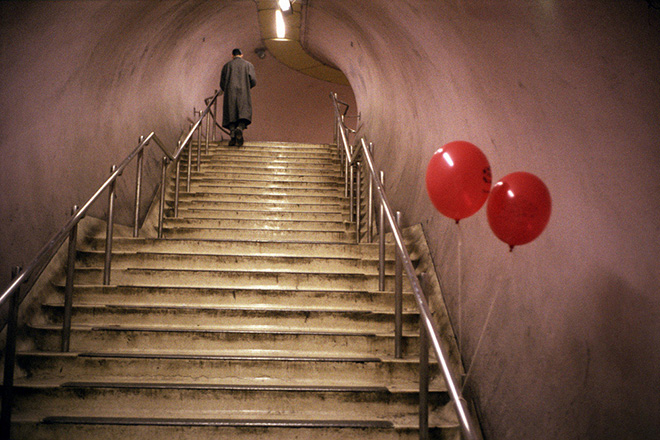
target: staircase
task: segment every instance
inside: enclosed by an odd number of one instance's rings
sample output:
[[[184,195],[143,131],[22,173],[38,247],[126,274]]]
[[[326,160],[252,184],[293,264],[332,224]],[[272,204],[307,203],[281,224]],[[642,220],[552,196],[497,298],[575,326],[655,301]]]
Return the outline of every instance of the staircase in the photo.
[[[239,149],[215,143],[203,157],[200,171],[191,174],[191,193],[184,193],[186,177],[182,178],[178,219],[172,216],[174,179],[170,179],[163,239],[119,238],[114,241],[111,286],[102,286],[104,238],[94,238],[79,244],[70,353],[59,353],[65,279],[56,280],[39,313],[31,319],[18,346],[12,435],[16,439],[106,439],[131,438],[214,439],[418,439],[418,317],[411,293],[404,293],[404,360],[394,359],[393,249],[388,249],[388,272],[385,291],[378,291],[378,247],[371,244],[356,244],[354,228],[350,228],[339,163],[334,146],[274,143],[249,143]],[[456,418],[436,363],[432,363],[430,405],[431,438],[459,439]]]

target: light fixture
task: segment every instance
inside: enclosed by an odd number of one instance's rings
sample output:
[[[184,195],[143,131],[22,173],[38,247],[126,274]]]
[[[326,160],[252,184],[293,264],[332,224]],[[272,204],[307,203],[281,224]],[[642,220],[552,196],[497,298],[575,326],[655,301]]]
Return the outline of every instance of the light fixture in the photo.
[[[287,13],[291,12],[291,1],[289,0],[278,0],[278,4],[279,8],[283,13]]]
[[[274,11],[276,12],[276,34],[278,39],[284,39],[286,34],[286,30],[284,20],[282,13],[282,11],[278,9],[278,10]]]
[[[266,55],[266,51],[267,49],[263,47],[259,47],[254,50],[254,51],[260,59],[264,59]]]

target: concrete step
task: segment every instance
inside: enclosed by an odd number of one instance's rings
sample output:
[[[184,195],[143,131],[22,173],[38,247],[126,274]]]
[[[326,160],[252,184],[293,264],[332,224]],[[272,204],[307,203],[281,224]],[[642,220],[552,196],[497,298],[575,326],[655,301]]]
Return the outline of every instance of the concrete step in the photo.
[[[383,387],[260,385],[235,385],[200,383],[118,382],[86,382],[76,381],[57,386],[41,385],[15,386],[15,409],[27,419],[38,419],[44,417],[99,417],[163,418],[192,419],[253,419],[266,417],[303,420],[335,420],[350,419],[358,413],[360,418],[390,422],[403,425],[412,425],[418,416],[418,393],[414,390],[398,390],[393,392]],[[430,423],[435,426],[454,422],[445,392],[430,392],[429,397]]]
[[[253,148],[249,148],[236,150],[225,149],[209,148],[208,154],[205,148],[201,148],[201,155],[200,160],[223,162],[231,162],[243,160],[253,160],[270,162],[281,161],[304,162],[306,161],[311,163],[318,162],[327,163],[331,162],[338,166],[339,162],[339,157],[337,153],[324,151],[320,150],[307,152],[302,151],[298,152],[279,150],[274,150]],[[187,149],[181,154],[182,161],[187,163],[188,151]],[[197,161],[197,149],[195,148],[192,155],[193,162]]]
[[[344,191],[344,180],[330,179],[311,179],[305,180],[297,179],[293,180],[273,179],[268,179],[262,175],[258,176],[242,176],[235,173],[230,177],[223,175],[201,175],[193,171],[191,174],[191,187],[195,185],[206,185],[225,186],[241,188],[248,187],[252,188],[273,189],[299,189],[324,190],[328,189]],[[169,186],[174,188],[175,178],[173,177],[167,181]],[[180,176],[180,186],[184,186],[187,184],[186,179]]]
[[[349,331],[294,331],[281,327],[273,328],[264,326],[237,328],[231,330],[195,327],[161,326],[93,326],[73,325],[71,329],[70,348],[72,352],[95,352],[101,349],[105,352],[138,354],[153,353],[208,355],[245,355],[315,357],[384,357],[391,356],[394,344],[394,334],[378,334],[353,330]],[[49,351],[59,351],[61,342],[61,326],[34,324],[25,328],[30,341],[24,341],[21,346],[28,345],[24,350]],[[405,333],[402,341],[404,357],[418,356],[418,333]]]
[[[119,438],[136,439],[149,439],[212,440],[222,439],[249,440],[257,438],[267,440],[296,439],[317,440],[341,440],[357,438],[364,440],[419,440],[419,433],[415,427],[395,427],[387,422],[351,419],[343,420],[299,420],[273,419],[249,420],[242,419],[224,420],[201,419],[191,420],[151,419],[122,418],[118,419],[92,417],[83,419],[50,418],[47,423],[32,422],[28,421],[16,423],[12,430],[12,439],[21,440],[76,440],[80,439],[115,440]],[[433,427],[430,431],[430,438],[448,440],[460,440],[460,433],[456,427]]]
[[[138,304],[148,306],[159,305],[164,306],[185,304],[193,306],[240,307],[254,306],[267,307],[273,310],[285,308],[306,308],[310,310],[333,308],[342,309],[350,308],[355,311],[389,311],[394,309],[394,292],[362,291],[354,289],[346,290],[315,290],[227,288],[202,288],[162,286],[158,287],[83,285],[75,285],[73,295],[73,304],[87,304],[102,303],[112,305],[120,305],[126,303]],[[405,311],[410,313],[418,310],[413,295],[405,291],[403,295],[403,306]],[[64,284],[56,285],[49,300],[63,302]]]
[[[282,385],[311,386],[321,384],[325,386],[337,386],[386,387],[390,389],[417,389],[419,363],[415,360],[366,357],[331,357],[253,356],[182,355],[153,353],[149,354],[89,352],[85,353],[19,352],[17,356],[17,364],[20,370],[16,380],[23,383],[27,380],[39,383],[61,384],[73,378],[82,381],[139,381],[164,382],[185,380],[194,383],[217,383],[243,385]],[[430,363],[430,388],[438,391],[447,391],[437,363]]]
[[[233,155],[225,154],[211,154],[207,155],[203,154],[200,160],[200,164],[204,169],[207,165],[233,167],[244,167],[248,168],[257,167],[266,167],[273,170],[284,169],[290,169],[331,170],[335,172],[339,169],[340,163],[338,159],[332,156],[320,157],[287,157],[277,154],[273,155],[237,154]],[[194,155],[191,164],[196,167],[197,161],[196,155]],[[185,161],[179,165],[187,168],[187,157],[184,157]]]
[[[312,290],[348,290],[352,289],[363,290],[378,290],[378,275],[346,272],[329,273],[310,271],[306,272],[293,268],[286,271],[278,270],[277,271],[236,269],[184,269],[162,268],[126,268],[111,270],[111,282],[118,285],[150,286],[154,287],[165,286],[193,287],[230,288],[289,289]],[[78,284],[101,284],[103,280],[103,269],[97,268],[76,268],[74,281]],[[385,275],[385,290],[394,290],[394,276]],[[404,282],[404,290],[409,291],[409,284]]]
[[[112,265],[113,269],[128,268],[149,268],[160,269],[167,268],[193,270],[197,269],[212,270],[238,270],[289,271],[292,266],[299,272],[311,271],[316,272],[323,271],[329,273],[362,273],[374,275],[378,273],[378,261],[346,257],[313,257],[268,255],[258,254],[254,255],[210,254],[179,253],[131,252],[126,253],[114,252],[112,258]],[[101,251],[79,251],[76,266],[80,268],[102,268],[104,264],[105,253]],[[394,274],[394,263],[390,261],[386,264],[387,273]]]
[[[213,154],[217,153],[236,154],[278,154],[294,156],[307,156],[305,157],[324,155],[337,155],[337,147],[333,145],[298,144],[269,142],[251,142],[239,148],[230,147],[225,144],[215,144],[209,146],[209,153]]]
[[[290,231],[321,230],[335,232],[347,232],[350,225],[342,220],[333,222],[329,221],[303,220],[268,220],[246,219],[228,219],[206,218],[188,218],[185,212],[179,211],[179,218],[165,218],[163,223],[165,228],[220,229],[241,229],[279,231],[286,230]]]
[[[259,229],[235,229],[219,228],[215,229],[207,228],[181,227],[172,227],[168,226],[163,228],[163,237],[167,239],[196,239],[219,240],[228,240],[234,238],[238,240],[242,240],[253,239],[257,241],[304,242],[312,244],[319,243],[348,243],[355,242],[355,231],[346,231],[342,232],[313,229],[303,230],[282,230],[274,231]]]
[[[299,195],[277,194],[246,194],[227,192],[196,192],[186,193],[184,192],[179,195],[179,203],[190,200],[196,203],[208,201],[214,202],[257,203],[264,206],[279,205],[319,205],[326,206],[333,209],[346,209],[348,205],[348,201],[341,195]]]
[[[297,164],[294,162],[274,164],[266,162],[261,163],[253,162],[249,163],[215,162],[204,163],[200,170],[201,173],[206,174],[240,173],[255,174],[265,174],[273,176],[286,176],[290,175],[299,176],[314,176],[318,177],[322,176],[341,177],[341,172],[337,166],[326,166],[303,164]]]
[[[225,193],[240,194],[248,194],[266,196],[303,196],[326,197],[333,197],[344,198],[344,188],[337,185],[319,186],[290,186],[266,184],[260,186],[256,184],[250,184],[246,181],[240,182],[229,183],[195,180],[191,180],[191,193],[196,193],[219,194]],[[185,193],[187,185],[185,179],[181,179],[180,184],[180,196]],[[173,194],[175,186],[173,181],[168,181],[169,185],[168,194]]]
[[[274,210],[268,211],[240,209],[205,208],[199,207],[200,208],[179,206],[179,218],[205,218],[221,220],[223,219],[246,220],[271,221],[302,221],[325,222],[347,222],[349,218],[349,213],[337,212],[308,212],[304,211],[288,212]],[[173,218],[173,209],[169,209],[169,218]]]
[[[113,251],[120,252],[182,253],[187,254],[193,252],[204,255],[256,255],[279,256],[323,257],[334,258],[356,258],[372,260],[377,260],[379,255],[378,244],[334,243],[312,243],[294,242],[285,243],[274,241],[232,240],[185,240],[117,237],[113,242]],[[105,247],[105,238],[94,238],[79,244],[80,251],[103,251]],[[386,247],[386,257],[391,261],[394,257],[394,246],[389,244]]]
[[[193,169],[191,176],[191,181],[194,175],[201,180],[210,180],[219,181],[223,180],[257,182],[279,184],[293,184],[293,183],[305,185],[344,185],[344,178],[338,173],[335,175],[319,175],[312,173],[296,173],[292,174],[270,173],[264,170],[257,170],[253,172],[246,172],[242,170],[230,171],[225,171],[221,173],[207,173],[203,171],[197,172]],[[182,168],[181,176],[185,177],[185,168]]]
[[[212,200],[180,199],[179,208],[188,209],[192,208],[203,209],[245,210],[254,211],[259,211],[264,213],[281,212],[281,211],[288,212],[338,213],[343,214],[348,213],[348,206],[346,202],[307,203],[303,202],[299,203],[288,201],[282,201],[262,202],[246,200],[240,201],[224,200],[220,199]],[[168,200],[167,205],[173,209],[173,202]]]
[[[243,307],[174,305],[110,304],[93,304],[75,303],[72,309],[72,322],[77,325],[103,326],[116,325],[128,326],[149,325],[154,326],[166,322],[168,325],[182,327],[188,326],[230,330],[234,328],[253,327],[284,328],[297,331],[343,331],[349,329],[359,329],[364,332],[385,333],[392,332],[394,328],[394,311],[357,311],[334,309],[305,309],[285,308],[271,309],[267,307]],[[64,313],[63,303],[43,303],[42,308],[49,324],[61,325]],[[403,313],[403,327],[405,331],[414,332],[419,328],[419,315],[414,313]]]

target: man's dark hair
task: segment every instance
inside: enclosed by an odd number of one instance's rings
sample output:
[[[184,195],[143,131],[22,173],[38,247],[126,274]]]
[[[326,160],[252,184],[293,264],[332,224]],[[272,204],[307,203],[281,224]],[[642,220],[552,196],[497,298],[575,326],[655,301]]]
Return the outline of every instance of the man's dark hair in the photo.
[[[242,51],[238,48],[234,48],[232,52],[232,56],[235,56],[242,55]]]

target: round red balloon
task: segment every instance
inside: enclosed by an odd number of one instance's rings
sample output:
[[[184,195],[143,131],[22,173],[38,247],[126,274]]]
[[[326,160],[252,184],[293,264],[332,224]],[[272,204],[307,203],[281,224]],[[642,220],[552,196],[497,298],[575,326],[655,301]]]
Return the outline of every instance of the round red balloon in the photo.
[[[457,221],[470,216],[477,212],[483,205],[488,197],[492,182],[490,165],[484,153],[477,146],[465,141],[454,141],[445,145],[434,153],[427,167],[426,180],[427,191],[433,204],[440,213]]]
[[[549,220],[551,212],[551,199],[549,191],[543,181],[533,174],[525,172],[514,172],[504,177],[493,186],[488,202],[487,211],[488,222],[495,235],[501,240],[509,245],[512,250],[514,246],[525,244],[537,238],[545,228]]]

